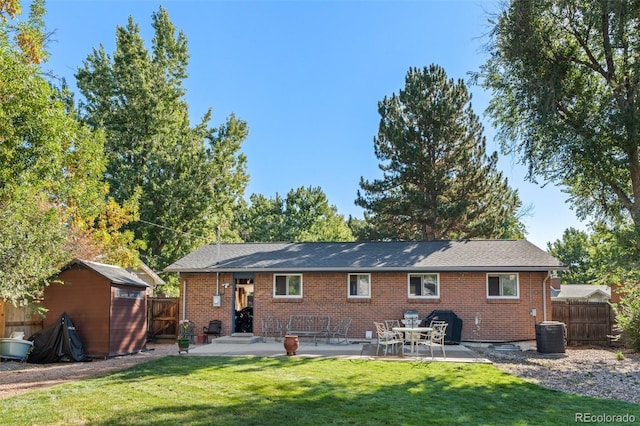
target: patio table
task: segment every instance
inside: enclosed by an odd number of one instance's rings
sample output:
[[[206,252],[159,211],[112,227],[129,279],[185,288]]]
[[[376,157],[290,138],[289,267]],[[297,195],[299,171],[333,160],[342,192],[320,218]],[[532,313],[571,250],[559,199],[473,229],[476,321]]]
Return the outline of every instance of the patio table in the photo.
[[[411,354],[415,353],[417,337],[418,337],[420,333],[427,333],[432,331],[432,327],[393,327],[392,330],[396,332],[401,332],[409,336],[409,341],[411,345]]]

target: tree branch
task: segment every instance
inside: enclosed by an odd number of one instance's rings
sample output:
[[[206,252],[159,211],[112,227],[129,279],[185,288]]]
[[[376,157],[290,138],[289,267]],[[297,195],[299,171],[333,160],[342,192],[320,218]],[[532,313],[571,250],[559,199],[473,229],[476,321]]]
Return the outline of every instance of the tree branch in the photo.
[[[607,65],[607,81],[614,81],[615,75],[615,67],[613,59],[613,54],[609,34],[609,17],[607,11],[607,0],[601,0],[601,27],[602,33],[605,58]]]

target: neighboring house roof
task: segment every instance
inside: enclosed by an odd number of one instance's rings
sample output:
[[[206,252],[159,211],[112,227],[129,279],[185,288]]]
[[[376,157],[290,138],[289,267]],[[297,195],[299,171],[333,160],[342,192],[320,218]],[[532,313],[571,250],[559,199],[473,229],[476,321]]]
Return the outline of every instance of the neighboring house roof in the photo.
[[[149,284],[158,285],[162,285],[166,282],[160,278],[149,266],[142,262],[141,262],[139,267],[135,270],[129,269],[126,270]],[[145,276],[149,278],[149,280],[145,280]]]
[[[293,271],[297,272],[312,271],[409,271],[413,270],[428,271],[483,271],[500,272],[565,270],[565,266],[558,260],[526,240],[475,240],[453,241],[438,240],[433,241],[375,242],[320,242],[298,243],[236,243],[204,246],[165,268],[165,272],[232,272]]]
[[[145,288],[149,286],[148,284],[139,278],[120,267],[96,262],[78,259],[74,259],[65,267],[62,270],[68,269],[75,265],[82,265],[89,269],[90,269],[106,278],[111,282],[115,284],[136,286]]]
[[[552,291],[552,299],[557,300],[582,299],[587,300],[594,297],[607,298],[608,300],[611,296],[611,290],[609,286],[581,284],[568,284],[566,285],[561,285],[560,291]]]

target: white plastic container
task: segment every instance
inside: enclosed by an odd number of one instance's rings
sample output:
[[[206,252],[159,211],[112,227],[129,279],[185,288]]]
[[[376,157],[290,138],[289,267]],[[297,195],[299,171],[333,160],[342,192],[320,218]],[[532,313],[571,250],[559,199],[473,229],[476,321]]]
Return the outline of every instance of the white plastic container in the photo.
[[[29,353],[33,346],[33,342],[27,340],[12,338],[2,338],[0,341],[0,358],[13,359],[24,361]]]

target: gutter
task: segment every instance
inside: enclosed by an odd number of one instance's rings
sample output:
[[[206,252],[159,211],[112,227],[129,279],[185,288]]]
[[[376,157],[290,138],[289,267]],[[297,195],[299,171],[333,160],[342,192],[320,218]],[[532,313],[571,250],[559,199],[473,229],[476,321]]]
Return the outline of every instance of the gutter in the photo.
[[[186,321],[186,299],[187,283],[187,279],[183,280],[183,300],[182,319],[184,321]]]
[[[281,273],[292,272],[346,272],[350,273],[361,272],[479,272],[483,273],[490,272],[549,272],[550,266],[478,266],[456,267],[382,267],[373,265],[364,267],[360,266],[313,267],[297,267],[293,266],[271,267],[232,267],[197,268],[171,269],[165,269],[164,272],[193,273],[229,273],[240,272],[263,273],[270,273],[277,272]],[[567,270],[567,267],[551,267],[551,270]]]

